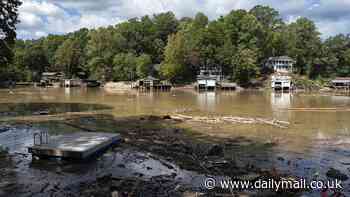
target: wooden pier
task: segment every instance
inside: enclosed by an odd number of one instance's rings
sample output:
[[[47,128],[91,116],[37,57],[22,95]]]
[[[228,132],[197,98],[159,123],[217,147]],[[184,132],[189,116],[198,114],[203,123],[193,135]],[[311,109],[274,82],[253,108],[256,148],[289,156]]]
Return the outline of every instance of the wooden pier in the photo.
[[[85,159],[94,155],[95,155],[120,141],[120,134],[104,133],[81,132],[77,132],[54,137],[45,140],[44,142],[42,141],[43,135],[40,135],[40,143],[36,145],[35,134],[34,137],[34,145],[28,148],[28,152],[35,156],[42,157],[57,157],[71,159]],[[48,137],[45,135],[46,139]]]

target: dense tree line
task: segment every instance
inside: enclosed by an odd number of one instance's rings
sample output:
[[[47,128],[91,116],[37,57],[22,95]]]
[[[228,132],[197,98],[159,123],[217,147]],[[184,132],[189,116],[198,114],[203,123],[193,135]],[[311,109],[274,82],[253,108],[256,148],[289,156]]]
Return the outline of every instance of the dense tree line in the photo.
[[[314,22],[306,18],[301,18],[287,25],[275,9],[264,6],[257,6],[250,10],[233,10],[228,14],[211,22],[202,12],[197,14],[192,18],[187,17],[178,20],[172,12],[163,13],[152,16],[145,16],[141,18],[134,18],[114,26],[105,27],[93,30],[84,29],[65,35],[52,35],[36,40],[17,40],[13,48],[14,57],[10,66],[12,74],[18,80],[38,80],[43,71],[63,71],[67,77],[75,77],[88,78],[108,81],[112,80],[116,81],[133,80],[151,75],[176,82],[189,82],[193,81],[201,66],[220,66],[229,80],[245,84],[265,74],[263,67],[265,61],[268,57],[287,55],[296,60],[295,73],[308,76],[313,79],[350,75],[350,37],[346,35],[338,35],[322,40]]]
[[[18,0],[0,0],[0,79],[7,77],[9,73],[13,72],[12,70],[13,68],[8,65],[12,62],[14,54],[12,49],[14,45],[14,43],[16,36],[16,30],[15,26],[18,22],[18,8],[22,3]]]

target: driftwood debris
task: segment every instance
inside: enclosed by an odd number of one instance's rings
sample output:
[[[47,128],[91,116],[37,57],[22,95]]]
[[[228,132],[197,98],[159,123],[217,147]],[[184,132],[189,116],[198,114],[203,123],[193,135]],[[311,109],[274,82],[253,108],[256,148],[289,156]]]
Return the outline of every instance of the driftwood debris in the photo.
[[[285,121],[282,121],[274,119],[254,118],[237,117],[233,116],[212,117],[196,116],[191,116],[179,114],[176,114],[171,116],[172,119],[184,121],[188,121],[201,122],[214,124],[223,123],[244,124],[263,124],[272,126],[285,129],[290,125],[290,123]]]
[[[350,110],[350,108],[288,108],[289,111],[306,112],[349,112]]]

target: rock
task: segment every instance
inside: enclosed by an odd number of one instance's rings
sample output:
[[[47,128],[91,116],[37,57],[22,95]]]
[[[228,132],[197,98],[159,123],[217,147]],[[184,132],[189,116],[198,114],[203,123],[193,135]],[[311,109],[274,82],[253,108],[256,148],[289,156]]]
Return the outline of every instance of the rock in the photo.
[[[285,159],[282,157],[281,157],[276,158],[280,161],[284,161]]]
[[[170,115],[167,115],[163,116],[164,121],[165,120],[167,120],[171,119],[171,116]]]
[[[4,189],[15,185],[15,182],[3,181],[0,183],[0,188],[4,188]]]
[[[5,126],[0,126],[0,133],[7,132],[10,128],[11,127]]]
[[[209,156],[223,156],[224,154],[224,150],[222,146],[218,145],[213,145],[208,151],[206,155]]]
[[[120,168],[124,168],[127,167],[123,164],[118,164],[117,166]]]
[[[33,115],[49,115],[49,111],[45,110],[41,111],[38,111],[33,113]]]
[[[61,175],[63,174],[61,169],[57,169],[56,172],[56,174]]]
[[[350,159],[343,159],[339,161],[342,165],[346,165],[346,166],[350,165]]]
[[[202,193],[189,191],[187,191],[183,193],[183,197],[196,197],[203,196],[206,194]]]
[[[348,180],[348,176],[345,174],[344,174],[340,171],[336,169],[332,168],[330,168],[326,174],[329,178],[337,179],[343,181],[344,181]]]
[[[119,192],[117,191],[115,191],[111,193],[111,196],[114,197],[119,197]]]

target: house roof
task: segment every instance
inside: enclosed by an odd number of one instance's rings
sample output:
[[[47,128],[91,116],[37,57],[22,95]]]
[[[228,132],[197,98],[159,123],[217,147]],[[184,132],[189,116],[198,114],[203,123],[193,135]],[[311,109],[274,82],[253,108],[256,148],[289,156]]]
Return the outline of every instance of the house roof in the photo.
[[[62,73],[58,72],[43,72],[42,75],[45,76],[51,76],[64,75]]]
[[[292,57],[286,56],[280,56],[276,57],[271,57],[267,60],[270,61],[290,61],[294,62],[296,61],[291,58]]]
[[[147,81],[145,80],[151,81],[155,81],[160,80],[156,78],[151,76],[149,76],[147,77],[139,80],[143,81]]]
[[[202,75],[198,75],[197,78],[197,80],[217,80],[217,76],[212,76]]]
[[[345,83],[343,82],[349,83],[350,81],[350,77],[338,77],[333,80],[331,81],[334,83]]]

